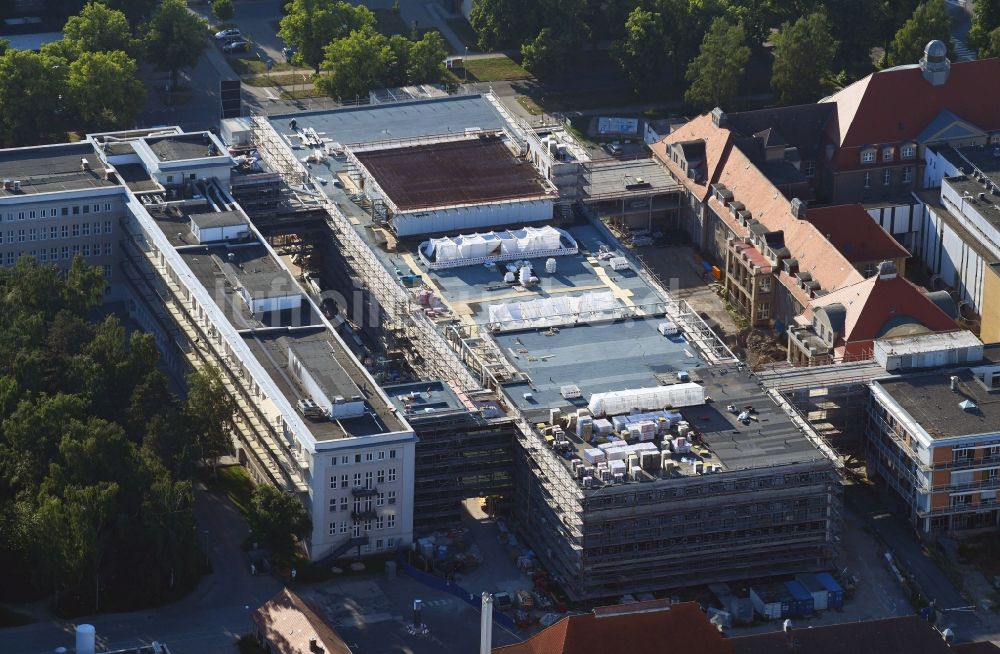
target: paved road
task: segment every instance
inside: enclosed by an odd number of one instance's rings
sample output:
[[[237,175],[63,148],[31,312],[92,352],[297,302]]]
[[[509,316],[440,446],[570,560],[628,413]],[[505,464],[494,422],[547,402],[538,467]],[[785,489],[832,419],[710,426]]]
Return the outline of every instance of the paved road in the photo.
[[[0,652],[7,654],[36,654],[53,651],[56,646],[72,646],[76,623],[89,623],[95,625],[100,647],[112,649],[151,643],[155,640],[167,643],[173,654],[232,654],[234,638],[248,630],[250,611],[260,605],[280,589],[280,582],[269,576],[250,577],[240,546],[248,532],[247,526],[233,505],[223,495],[198,491],[195,512],[200,532],[214,571],[205,577],[193,593],[179,602],[156,609],[124,614],[109,614],[71,620],[54,620],[17,628],[0,630]]]

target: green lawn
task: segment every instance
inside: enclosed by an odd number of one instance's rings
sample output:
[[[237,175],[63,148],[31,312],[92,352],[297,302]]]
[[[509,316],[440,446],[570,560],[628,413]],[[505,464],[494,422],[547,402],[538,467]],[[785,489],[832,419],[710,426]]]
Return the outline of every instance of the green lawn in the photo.
[[[475,31],[466,19],[462,17],[447,19],[446,23],[462,42],[471,49],[477,48],[478,37]]]
[[[504,54],[496,57],[477,59],[471,59],[465,62],[465,65],[470,81],[521,80],[531,78],[530,73]]]
[[[243,466],[235,465],[233,466],[219,467],[217,471],[217,478],[213,478],[210,470],[205,470],[205,483],[211,489],[224,492],[245,517],[249,511],[251,495],[254,488],[254,484]]]
[[[532,98],[530,96],[522,95],[517,95],[515,100],[532,115],[540,115],[544,113],[544,109]]]
[[[304,89],[292,91],[282,91],[280,95],[282,99],[292,100],[299,99],[305,99],[327,97],[323,92],[315,88],[307,88],[309,89]]]
[[[269,75],[257,75],[243,78],[243,82],[249,86],[264,87],[289,87],[311,83],[312,79],[312,75],[304,75],[297,73],[273,73]]]
[[[241,76],[252,75],[263,75],[267,73],[267,67],[265,61],[254,58],[246,58],[234,56],[229,56],[228,59],[230,64],[236,73]],[[292,65],[284,61],[275,61],[272,67],[271,73],[278,73],[292,70]]]

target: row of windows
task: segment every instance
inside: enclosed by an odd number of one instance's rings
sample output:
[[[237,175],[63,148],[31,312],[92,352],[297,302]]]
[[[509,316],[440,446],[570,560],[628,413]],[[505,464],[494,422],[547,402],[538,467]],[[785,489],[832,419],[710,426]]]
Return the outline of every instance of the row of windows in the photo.
[[[59,248],[52,248],[18,252],[12,251],[6,252],[5,265],[10,266],[15,265],[17,259],[23,256],[31,256],[41,263],[55,263],[60,260],[67,261],[78,255],[88,258],[92,256],[102,256],[102,251],[100,244],[95,244],[92,249],[89,243],[81,245],[63,246]],[[105,243],[103,251],[104,256],[112,256],[112,243]],[[105,266],[106,276],[110,277],[110,265]]]
[[[100,235],[102,231],[102,224],[98,222],[85,223],[54,225],[47,227],[10,230],[6,231],[6,243],[18,242],[43,240],[96,235]],[[103,234],[109,234],[113,232],[113,221],[103,221]],[[3,242],[4,233],[0,230],[0,242]]]
[[[906,145],[900,148],[900,158],[905,160],[914,158],[916,154],[915,146],[911,145]],[[886,162],[893,161],[895,154],[895,148],[891,146],[882,147],[882,161]],[[874,163],[876,160],[876,149],[872,148],[862,152],[862,163]]]
[[[396,502],[396,491],[388,491],[386,492],[379,492],[375,498],[374,506],[381,507],[387,505],[394,505]],[[329,512],[337,512],[339,503],[339,511],[347,511],[350,506],[350,498],[346,495],[339,498],[331,498],[329,501]],[[367,497],[364,502],[364,510],[372,510],[372,497]],[[361,498],[354,498],[354,510],[360,511],[362,504]]]
[[[913,168],[909,166],[901,168],[901,183],[910,183],[913,178]],[[882,182],[884,186],[888,186],[892,184],[893,178],[893,169],[887,167],[882,174]],[[864,186],[867,188],[871,187],[872,183],[872,172],[867,170],[864,174]]]
[[[388,468],[375,471],[368,471],[364,473],[364,481],[362,484],[362,472],[357,472],[353,474],[353,488],[362,488],[371,489],[373,486],[373,482],[379,484],[396,482],[397,476],[397,472],[396,468]],[[344,473],[340,478],[340,488],[349,488],[350,475]],[[332,475],[330,479],[330,488],[333,489],[337,488],[337,479],[336,475]]]
[[[30,220],[44,218],[54,218],[60,216],[77,215],[95,213],[101,213],[102,205],[96,203],[91,205],[79,205],[26,210],[27,211],[9,212],[3,218],[8,222],[12,222],[16,220]],[[103,211],[108,212],[112,211],[112,203],[105,203],[103,206]]]
[[[328,535],[333,536],[337,533],[346,534],[350,530],[354,536],[358,536],[362,531],[367,532],[395,528],[396,522],[396,518],[394,514],[389,514],[385,516],[378,516],[374,522],[370,520],[365,521],[363,525],[349,521],[333,522],[329,522]]]
[[[353,459],[353,463],[374,462],[375,460],[382,461],[386,459],[387,450],[380,450],[376,452],[370,451],[363,454],[345,455],[339,456],[339,463],[342,465],[349,465]],[[397,457],[397,449],[390,449],[388,452],[388,459],[394,459]],[[338,455],[334,455],[331,460],[331,465],[338,465]]]

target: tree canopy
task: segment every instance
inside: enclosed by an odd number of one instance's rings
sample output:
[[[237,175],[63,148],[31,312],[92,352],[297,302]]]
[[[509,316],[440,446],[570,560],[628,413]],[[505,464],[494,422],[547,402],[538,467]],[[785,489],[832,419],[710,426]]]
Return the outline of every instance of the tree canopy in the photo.
[[[194,66],[207,46],[205,38],[205,21],[188,11],[186,0],[163,0],[145,27],[145,40],[147,56],[159,70],[169,71],[174,81],[179,70]]]
[[[969,42],[972,46],[984,50],[979,56],[997,56],[997,52],[992,46],[991,42],[996,29],[1000,28],[1000,0],[975,0],[972,22],[968,36]]]
[[[212,5],[212,9],[215,16],[222,21],[229,21],[235,16],[235,9],[232,0],[213,0]]]
[[[363,5],[355,6],[343,1],[327,0],[293,0],[286,5],[287,14],[280,22],[279,36],[295,49],[295,59],[299,64],[308,66],[318,72],[326,56],[326,48],[332,41],[348,37],[350,33],[356,31],[364,33],[368,30],[374,30],[376,20],[373,12]]]
[[[158,354],[151,334],[127,331],[114,316],[92,323],[90,311],[100,303],[105,283],[103,271],[75,259],[66,273],[23,257],[12,267],[0,269],[0,566],[5,572],[5,583],[0,585],[0,600],[50,595],[62,610],[89,611],[142,606],[175,596],[200,576],[203,558],[194,525],[192,476],[199,459],[215,457],[224,447],[204,445],[204,440],[229,429],[233,418],[213,371],[192,374],[187,383],[191,391],[185,403],[171,393],[163,373],[157,368]]]
[[[293,495],[270,486],[261,486],[255,487],[252,494],[248,518],[252,538],[261,546],[266,548],[276,563],[286,565],[293,561],[296,550],[296,539],[305,538],[313,528],[308,514],[300,501]]]
[[[824,11],[818,11],[800,18],[793,23],[785,23],[772,40],[774,44],[774,59],[771,84],[780,94],[782,103],[791,104],[814,102],[819,99],[832,73],[831,65],[839,43],[832,37],[829,22]]]
[[[746,66],[751,54],[750,48],[746,44],[746,34],[741,24],[730,24],[726,18],[716,18],[705,37],[698,55],[687,68],[686,78],[691,83],[684,97],[687,102],[702,109],[710,109],[717,106],[725,106],[736,94]]]
[[[145,99],[145,87],[138,78],[136,61],[121,51],[106,52],[85,52],[75,61],[70,64],[67,85],[68,98],[76,116],[90,129],[103,130],[132,127]]]
[[[916,8],[911,16],[896,33],[887,54],[887,63],[892,66],[918,63],[926,45],[930,40],[940,40],[951,49],[950,32],[951,21],[944,0],[927,0]]]
[[[374,88],[439,82],[444,74],[444,61],[446,54],[443,39],[436,31],[428,32],[419,41],[412,41],[400,35],[387,37],[369,28],[353,31],[344,38],[336,39],[327,46],[321,67],[324,73],[316,77],[316,86],[331,97],[338,97],[346,101],[367,98],[369,91]]]
[[[65,24],[63,41],[76,52],[104,52],[121,51],[134,57],[138,54],[139,46],[132,33],[132,29],[122,11],[110,9],[102,2],[89,2],[78,15],[70,17]]]

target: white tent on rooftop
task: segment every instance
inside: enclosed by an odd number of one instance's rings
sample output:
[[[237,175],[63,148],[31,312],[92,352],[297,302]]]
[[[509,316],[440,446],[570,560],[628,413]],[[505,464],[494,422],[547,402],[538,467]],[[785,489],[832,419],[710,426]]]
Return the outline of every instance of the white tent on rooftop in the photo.
[[[478,263],[488,260],[505,260],[576,253],[577,249],[576,241],[565,231],[550,226],[538,227],[527,226],[521,229],[469,234],[430,239],[421,244],[419,251],[421,258],[434,268],[453,267]]]
[[[605,415],[610,416],[627,414],[634,410],[655,410],[670,407],[675,408],[705,404],[704,388],[697,383],[689,382],[662,386],[596,393],[591,396],[588,407],[593,415]]]
[[[582,322],[611,319],[622,305],[612,292],[592,292],[574,296],[560,295],[519,302],[489,305],[489,322],[501,331],[537,328],[574,324]]]

